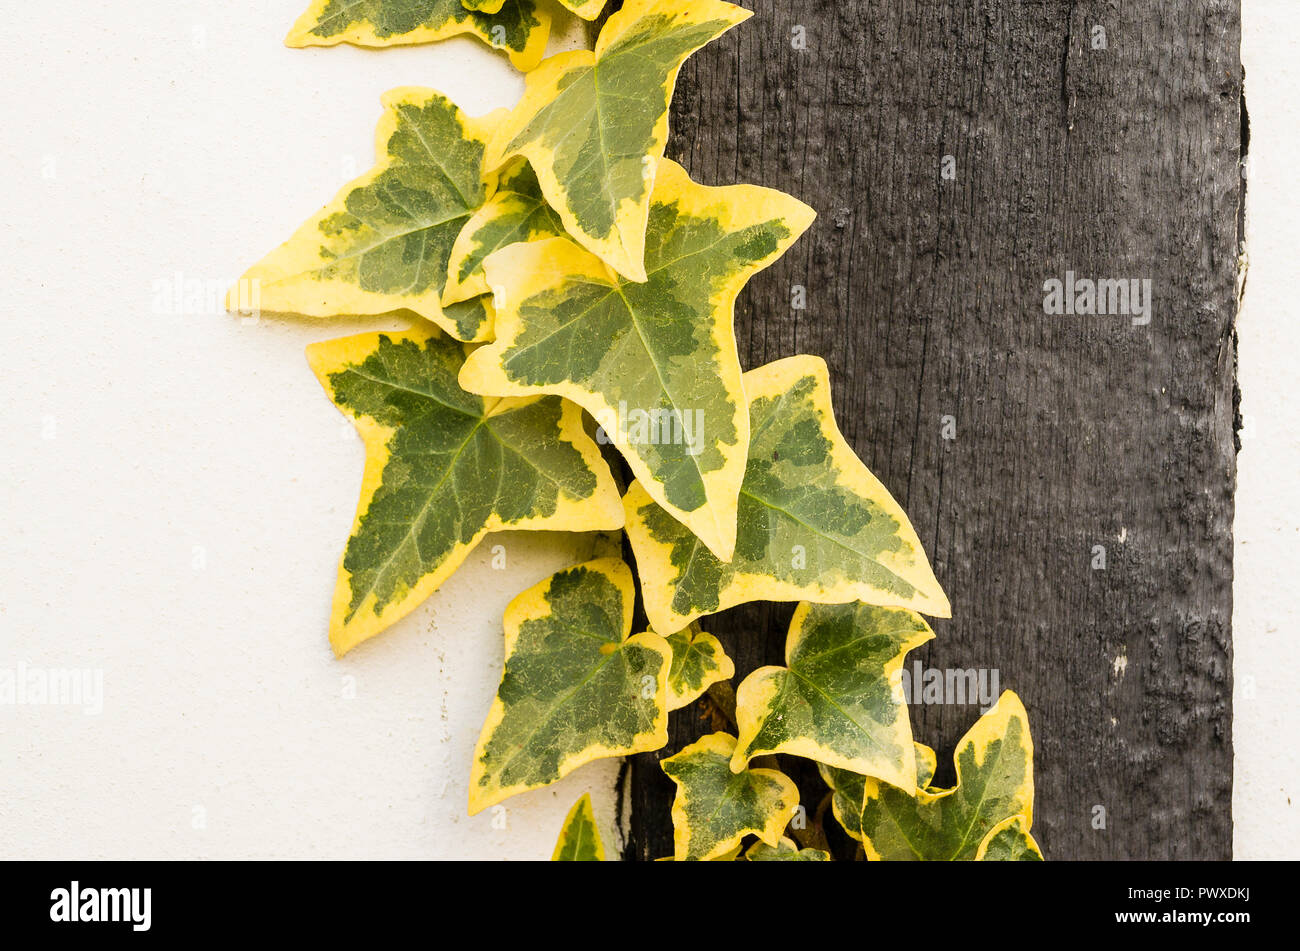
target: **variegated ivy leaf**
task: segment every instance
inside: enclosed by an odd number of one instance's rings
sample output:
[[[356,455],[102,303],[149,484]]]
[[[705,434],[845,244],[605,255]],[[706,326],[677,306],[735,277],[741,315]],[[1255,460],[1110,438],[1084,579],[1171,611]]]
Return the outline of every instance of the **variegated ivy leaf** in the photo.
[[[745,853],[745,858],[749,861],[776,861],[817,862],[832,861],[829,852],[816,849],[802,849],[791,839],[782,837],[775,848],[762,841],[755,842]]]
[[[588,761],[658,749],[667,743],[666,679],[672,652],[663,638],[649,632],[630,637],[634,589],[631,571],[620,559],[598,559],[556,574],[512,600],[505,614],[505,668],[499,690],[480,735],[471,772],[469,799],[471,815],[515,794],[552,783]]]
[[[861,810],[865,777],[859,774],[818,763],[819,773],[832,792],[832,809],[836,819],[849,836],[860,842],[862,838],[861,827]]]
[[[661,761],[661,767],[677,786],[672,811],[674,830],[674,859],[679,860],[708,860],[722,856],[738,846],[746,835],[753,834],[775,848],[797,809],[799,798],[796,785],[780,771],[765,768],[745,769],[736,774],[729,766],[737,738],[725,733],[716,733],[706,736],[673,756]]]
[[[743,847],[742,843],[739,843],[728,851],[709,860],[713,862],[729,862],[738,860]],[[670,855],[655,859],[656,862],[669,862],[678,861],[674,856]]]
[[[864,778],[860,828],[867,857],[874,860],[973,860],[990,831],[1011,817],[1022,816],[1026,833],[1032,824],[1033,786],[1033,750],[1026,713],[1017,695],[1007,690],[989,712],[982,716],[958,744],[954,756],[958,785],[946,790],[921,789],[914,796],[871,778]]]
[[[447,305],[489,293],[488,283],[482,267],[484,260],[493,252],[514,243],[564,235],[564,226],[542,196],[534,172],[525,160],[519,159],[502,170],[498,190],[467,222],[456,239],[450,254],[447,283],[442,295],[443,304]]]
[[[330,626],[331,644],[340,655],[412,611],[451,575],[486,533],[507,529],[600,530],[618,527],[622,517],[616,487],[596,445],[584,431],[579,409],[558,399],[488,399],[463,392],[456,382],[466,348],[430,327],[399,333],[370,333],[309,346],[308,361],[333,401],[354,420],[366,447],[366,467],[353,531],[341,561]]]
[[[605,848],[594,815],[590,794],[585,794],[574,804],[565,821],[552,856],[552,861],[605,861]]]
[[[345,43],[369,47],[429,43],[460,35],[470,35],[507,54],[515,68],[525,72],[537,66],[544,54],[551,23],[550,13],[536,0],[500,0],[490,12],[470,9],[460,0],[312,0],[311,6],[295,23],[286,40],[289,47],[330,46]]]
[[[976,861],[1044,861],[1040,848],[1029,831],[1027,819],[1023,816],[1014,816],[993,827],[980,845],[975,857]]]
[[[377,165],[348,186],[286,242],[245,273],[239,286],[257,288],[261,310],[318,317],[382,314],[408,308],[462,340],[482,340],[491,335],[490,303],[484,298],[441,306],[451,248],[459,232],[490,193],[481,171],[485,136],[502,113],[472,119],[439,93],[429,89],[403,88],[387,92],[377,135]],[[237,307],[236,291],[232,290],[227,306]]]
[[[777,753],[793,754],[861,774],[870,775],[910,790],[917,771],[907,707],[900,676],[904,655],[935,636],[920,615],[904,609],[875,607],[856,602],[840,605],[813,605],[804,601],[794,613],[785,647],[787,667],[762,667],[748,675],[736,692],[738,738],[732,769],[742,769],[753,756]]]
[[[712,635],[701,631],[698,625],[693,624],[665,639],[672,650],[672,661],[668,679],[668,707],[670,711],[687,706],[704,693],[713,683],[728,680],[734,675],[734,664],[726,654],[720,642]]]
[[[647,221],[658,161],[662,157],[668,133],[668,109],[679,69],[687,56],[751,15],[748,11],[718,0],[629,0],[603,27],[594,51],[579,50],[550,57],[527,77],[524,96],[492,140],[487,157],[488,168],[495,168],[514,156],[526,156],[537,173],[543,194],[558,212],[569,234],[619,273],[635,281],[646,281],[648,265],[644,263]]]
[[[565,8],[586,20],[593,20],[601,13],[607,0],[558,0]],[[480,11],[488,13],[495,13],[502,8],[504,0],[460,0],[467,9]]]
[[[950,606],[931,569],[916,534],[901,507],[856,456],[834,423],[826,364],[819,358],[805,355],[783,359],[744,374],[744,387],[749,399],[750,439],[747,468],[738,501],[738,524],[734,558],[723,562],[658,504],[654,494],[638,480],[623,498],[628,515],[628,535],[636,554],[647,616],[656,631],[675,632],[695,618],[754,600],[806,600],[823,604],[860,600],[870,604],[903,607],[933,616],[950,617]]]
[[[832,808],[836,819],[849,836],[857,840],[862,841],[861,818],[865,779],[863,775],[818,762],[818,771],[832,792]],[[919,743],[913,743],[916,772],[914,789],[930,791],[928,787],[934,775],[937,762],[933,749]]]
[[[563,237],[512,245],[493,254],[484,265],[498,304],[496,341],[476,352],[467,362],[460,382],[472,392],[514,395],[549,393],[563,396],[588,409],[626,459],[647,493],[720,558],[729,558],[734,547],[737,496],[743,476],[750,429],[732,323],[736,295],[751,275],[775,261],[815,218],[811,209],[782,192],[745,185],[714,188],[696,185],[677,164],[663,160],[650,216],[646,262],[649,281],[635,284],[618,277],[598,259]]]

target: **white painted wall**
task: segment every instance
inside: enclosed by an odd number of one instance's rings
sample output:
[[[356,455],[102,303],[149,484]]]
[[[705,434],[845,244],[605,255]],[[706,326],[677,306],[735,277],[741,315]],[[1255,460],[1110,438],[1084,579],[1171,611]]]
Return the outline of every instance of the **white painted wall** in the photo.
[[[1243,55],[1251,130],[1247,198],[1247,278],[1245,300],[1238,319],[1240,380],[1244,429],[1238,464],[1234,601],[1234,726],[1235,766],[1234,785],[1235,857],[1246,859],[1300,859],[1300,823],[1297,819],[1300,801],[1300,708],[1295,691],[1300,668],[1300,603],[1296,579],[1300,567],[1300,395],[1300,301],[1295,293],[1300,249],[1300,197],[1296,193],[1297,157],[1300,153],[1300,5],[1293,0],[1243,0]]]
[[[591,764],[556,786],[509,801],[505,829],[464,813],[471,749],[500,675],[500,613],[512,595],[589,551],[583,537],[507,535],[509,570],[493,572],[482,549],[432,600],[388,634],[335,662],[324,635],[338,550],[349,528],[363,460],[359,441],[318,388],[301,355],[307,342],[394,324],[268,321],[248,327],[225,315],[215,299],[191,313],[157,313],[155,284],[179,275],[224,287],[369,163],[381,92],[406,83],[437,86],[474,114],[514,102],[522,83],[506,62],[469,40],[379,53],[349,49],[287,51],[280,41],[304,0],[136,1],[125,16],[122,7],[53,0],[9,10],[0,48],[6,107],[0,176],[5,212],[0,344],[7,359],[0,413],[0,670],[25,665],[103,670],[103,711],[0,704],[0,857],[547,857],[566,809],[584,789],[595,789],[598,814],[611,823],[614,764]],[[1289,0],[1245,0],[1248,93],[1254,133],[1250,183],[1250,284],[1239,327],[1246,430],[1237,506],[1235,812],[1240,857],[1300,857],[1300,835],[1289,798],[1300,789],[1300,726],[1290,686],[1300,661],[1293,577],[1300,555],[1295,496],[1300,461],[1300,393],[1292,363],[1300,351],[1300,311],[1293,288],[1300,219],[1295,187],[1300,6]]]
[[[4,93],[1,351],[7,356],[0,413],[0,665],[103,669],[104,711],[96,717],[72,708],[0,705],[0,857],[548,857],[567,808],[590,787],[600,816],[612,824],[613,763],[589,765],[555,787],[509,800],[502,830],[488,813],[466,817],[467,779],[474,743],[500,677],[501,613],[512,595],[588,554],[591,539],[568,535],[506,535],[508,571],[493,571],[484,547],[428,604],[384,636],[336,662],[325,635],[337,558],[351,523],[364,457],[356,433],[325,397],[302,356],[307,343],[400,322],[239,324],[213,300],[193,313],[156,313],[154,282],[198,278],[222,289],[371,163],[381,93],[397,85],[433,85],[474,114],[514,104],[523,82],[505,60],[471,40],[378,53],[349,48],[289,51],[281,40],[306,0],[243,0],[227,3],[138,0],[128,6],[55,0],[8,10],[0,48]],[[356,699],[344,698],[347,676],[355,679]]]

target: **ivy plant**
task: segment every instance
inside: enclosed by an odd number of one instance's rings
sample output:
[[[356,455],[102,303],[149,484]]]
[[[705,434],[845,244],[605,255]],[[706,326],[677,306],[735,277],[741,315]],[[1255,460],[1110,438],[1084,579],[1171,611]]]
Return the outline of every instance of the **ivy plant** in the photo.
[[[829,861],[826,829],[813,829],[783,760],[812,760],[828,786],[823,802],[864,859],[1041,861],[1032,833],[1033,749],[1024,705],[1008,690],[957,745],[953,787],[935,787],[936,753],[914,741],[900,678],[905,655],[935,636],[923,616],[950,617],[950,607],[905,512],[838,431],[825,362],[800,354],[743,373],[734,335],[734,306],[749,278],[778,260],[813,223],[815,211],[791,196],[752,184],[704,187],[664,156],[674,84],[685,59],[751,16],[723,0],[627,0],[609,15],[592,49],[542,58],[553,16],[545,0],[314,0],[290,30],[288,46],[419,44],[469,34],[502,51],[527,77],[517,106],[472,118],[437,90],[404,86],[384,96],[375,164],[245,274],[241,286],[257,286],[263,310],[318,318],[405,313],[409,328],[313,343],[307,359],[333,403],[357,425],[367,451],[356,516],[340,560],[328,636],[339,656],[383,631],[435,593],[487,534],[504,530],[625,531],[640,583],[622,557],[601,557],[560,571],[517,596],[505,610],[503,674],[469,766],[469,814],[548,785],[593,760],[665,749],[670,712],[704,705],[724,726],[660,760],[673,786],[674,861]],[[782,663],[751,670],[732,693],[735,664],[699,619],[753,600],[797,602]],[[552,859],[603,862],[610,854],[588,794],[566,816]],[[569,13],[593,21],[607,11],[605,0],[558,0]],[[649,628],[633,629],[639,604]]]

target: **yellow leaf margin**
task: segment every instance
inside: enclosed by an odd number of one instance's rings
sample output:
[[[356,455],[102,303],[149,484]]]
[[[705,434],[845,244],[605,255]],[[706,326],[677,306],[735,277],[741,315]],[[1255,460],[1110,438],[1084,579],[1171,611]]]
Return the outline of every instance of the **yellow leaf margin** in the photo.
[[[646,614],[654,630],[676,632],[697,618],[751,601],[810,601],[820,603],[844,603],[857,600],[883,607],[903,607],[931,617],[951,618],[951,606],[933,572],[920,541],[904,510],[858,457],[838,429],[830,399],[831,388],[827,366],[822,358],[810,355],[799,355],[772,362],[743,374],[744,391],[751,403],[762,398],[776,398],[788,391],[797,379],[812,375],[816,380],[813,396],[823,435],[831,444],[831,459],[841,478],[838,483],[864,497],[877,500],[899,520],[899,534],[919,557],[915,564],[897,563],[889,552],[877,559],[889,570],[908,581],[918,592],[905,600],[866,583],[843,579],[821,586],[791,584],[764,574],[737,574],[719,594],[719,606],[713,610],[678,614],[672,607],[676,569],[671,558],[673,543],[656,541],[639,511],[652,501],[663,506],[639,480],[633,483],[624,497],[626,531],[636,554]]]
[[[716,842],[700,860],[706,861],[724,858],[730,859],[738,856],[745,835],[753,834],[773,848],[778,848],[784,831],[797,812],[799,801],[798,787],[787,775],[775,769],[756,768],[747,771],[777,783],[783,790],[783,798],[789,802],[788,809],[771,811],[761,827],[749,827]],[[674,860],[683,862],[690,853],[691,835],[687,805],[687,790],[684,784],[670,775],[678,789],[671,811],[674,828]],[[735,750],[736,738],[730,734],[719,732],[707,735],[673,755],[661,761],[661,765],[702,753],[715,755],[724,760],[729,760]]]
[[[920,628],[904,640],[897,653],[884,667],[882,675],[887,681],[899,715],[893,726],[894,739],[903,751],[903,760],[899,767],[870,758],[845,756],[807,736],[788,738],[772,747],[752,745],[767,722],[771,702],[781,689],[783,676],[793,676],[788,664],[805,633],[804,625],[811,609],[810,602],[800,602],[792,618],[785,646],[786,666],[767,666],[755,670],[742,681],[736,692],[736,720],[738,728],[738,740],[731,764],[733,772],[740,772],[754,756],[780,753],[798,756],[863,775],[874,776],[909,792],[916,790],[917,766],[915,749],[901,673],[907,654],[936,636],[923,619],[909,611]]]
[[[534,11],[539,24],[531,30],[523,50],[515,50],[494,42],[490,33],[483,33],[469,18],[459,23],[450,22],[438,28],[422,26],[408,32],[380,38],[371,23],[357,22],[341,33],[327,37],[317,36],[310,31],[318,23],[330,0],[312,0],[311,5],[295,22],[285,40],[285,45],[291,48],[330,47],[345,43],[357,46],[375,48],[432,43],[461,35],[474,36],[493,48],[506,53],[515,69],[525,73],[536,68],[543,58],[551,28],[551,14],[545,3],[539,0]],[[493,11],[482,10],[488,14],[499,12],[505,0],[501,0]]]
[[[367,186],[394,164],[387,145],[398,127],[401,106],[423,107],[433,96],[452,102],[436,90],[420,87],[401,87],[389,91],[382,96],[383,113],[376,129],[376,165],[360,177],[346,184],[327,205],[302,225],[285,242],[250,268],[226,297],[226,307],[234,313],[247,304],[240,299],[240,289],[255,286],[263,311],[321,318],[348,316],[375,316],[407,309],[439,326],[450,335],[459,339],[455,322],[444,314],[440,291],[433,289],[417,297],[365,290],[348,280],[319,280],[311,277],[329,263],[320,257],[322,241],[321,221],[346,210],[346,199],[356,189]],[[452,103],[462,122],[465,137],[484,142],[507,111],[502,108],[479,117],[468,116]],[[492,329],[492,308],[489,299],[483,299],[488,316],[474,340],[489,339]],[[496,189],[496,175],[485,176],[488,197]]]
[[[717,20],[729,23],[728,30],[751,17],[753,12],[716,0],[628,0],[603,26],[593,50],[576,50],[549,57],[527,75],[524,94],[493,137],[485,157],[485,168],[497,169],[516,156],[526,156],[535,171],[543,193],[573,239],[628,278],[641,283],[647,279],[644,266],[646,228],[654,179],[648,179],[646,193],[639,203],[625,199],[617,209],[612,235],[604,239],[585,231],[563,197],[566,193],[551,163],[552,150],[537,141],[530,141],[512,150],[509,145],[539,111],[559,95],[574,70],[595,66],[603,54],[646,16],[672,17],[686,23]],[[668,105],[652,131],[650,149],[646,154],[655,162],[662,158],[667,143],[670,107],[681,63],[666,76],[661,90]]]
[[[330,641],[335,654],[340,657],[365,640],[375,636],[418,607],[456,571],[483,537],[494,531],[523,530],[603,531],[619,528],[623,520],[616,487],[597,446],[586,433],[579,408],[565,402],[561,411],[560,436],[578,450],[585,464],[597,475],[597,485],[590,500],[575,500],[559,494],[555,514],[505,524],[494,514],[468,544],[459,544],[436,571],[423,577],[404,597],[375,614],[373,594],[356,609],[351,622],[345,622],[351,598],[351,579],[341,555],[330,620]],[[375,349],[382,335],[396,342],[409,340],[418,343],[428,338],[428,331],[414,328],[406,331],[363,334],[309,345],[306,351],[308,362],[327,394],[333,397],[329,376],[363,362]],[[357,417],[347,413],[356,427],[365,447],[365,464],[359,500],[350,536],[355,535],[382,481],[382,474],[390,458],[388,446],[396,431],[366,416]],[[488,417],[534,402],[537,398],[500,400],[489,410]]]
[[[737,296],[753,274],[775,262],[812,223],[817,213],[786,193],[754,185],[702,186],[692,181],[680,165],[665,158],[661,163],[653,201],[677,205],[682,214],[714,219],[724,231],[739,230],[761,221],[781,220],[791,232],[763,262],[734,272],[709,298],[710,313],[700,318],[713,321],[713,341],[721,361],[718,370],[723,386],[738,401],[732,421],[738,438],[733,445],[717,444],[725,464],[701,476],[707,502],[690,512],[669,503],[662,483],[655,481],[647,464],[617,425],[607,436],[627,461],[642,491],[689,529],[722,560],[729,560],[734,552],[738,495],[744,478],[750,434],[745,381],[761,370],[741,374],[734,332],[734,309]],[[483,262],[489,283],[501,301],[495,316],[496,339],[473,354],[461,370],[460,383],[467,391],[484,394],[525,395],[539,393],[557,394],[584,407],[596,420],[617,419],[617,408],[602,395],[568,380],[535,387],[514,382],[506,374],[500,362],[525,329],[518,305],[550,289],[583,278],[617,287],[622,279],[605,263],[567,238],[557,237],[502,247]],[[673,633],[686,624],[657,624],[652,616],[652,627]]]
[[[570,839],[575,833],[580,834],[585,826],[589,826],[594,833],[594,847],[596,855],[594,861],[606,861],[605,847],[596,822],[590,793],[584,793],[571,809],[566,817],[552,855],[552,861],[563,861],[563,853],[570,843]]]
[[[633,644],[658,652],[663,658],[656,684],[656,715],[652,729],[636,736],[634,742],[625,747],[613,748],[594,743],[575,754],[564,756],[557,765],[556,781],[589,762],[603,758],[624,756],[661,749],[668,741],[667,725],[666,684],[672,650],[663,638],[651,631],[624,638],[621,647]],[[469,782],[469,815],[473,816],[492,805],[519,794],[551,783],[485,787],[479,785],[484,773],[482,761],[487,743],[505,717],[506,706],[497,694],[484,723],[474,752]],[[548,596],[551,577],[518,595],[507,607],[504,617],[504,656],[508,659],[513,652],[523,625],[528,621],[544,618],[552,612]],[[631,572],[621,558],[601,558],[575,566],[605,575],[622,593],[623,620],[622,627],[626,633],[631,630],[635,588]]]

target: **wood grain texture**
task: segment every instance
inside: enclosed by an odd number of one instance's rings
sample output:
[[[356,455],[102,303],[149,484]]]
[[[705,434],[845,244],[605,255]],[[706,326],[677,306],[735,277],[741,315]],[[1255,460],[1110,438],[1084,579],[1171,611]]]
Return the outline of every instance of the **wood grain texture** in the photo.
[[[1234,481],[1235,316],[1241,139],[1239,8],[1235,0],[1141,3],[1056,0],[749,0],[756,17],[690,60],[681,74],[669,153],[706,185],[751,182],[786,190],[817,208],[820,220],[781,262],[752,282],[737,308],[737,336],[746,369],[799,352],[821,354],[830,365],[839,422],[848,440],[907,510],[953,603],[955,618],[935,623],[938,638],[916,654],[928,667],[993,668],[1028,707],[1037,750],[1036,833],[1049,859],[1229,858],[1231,851],[1231,533]],[[694,707],[673,714],[669,748],[633,760],[629,857],[653,858],[671,853],[671,787],[656,763],[709,729]],[[1122,316],[1046,316],[1043,283],[1070,270],[1090,278],[1151,278],[1154,318],[1143,327]],[[759,665],[778,662],[791,605],[753,605],[704,619],[736,659],[738,679]],[[940,750],[940,780],[951,780],[950,750],[980,712],[976,706],[913,705],[915,734]],[[813,770],[796,768],[810,812],[824,793]],[[791,309],[791,285],[807,287],[807,310]],[[1106,569],[1092,569],[1094,545],[1106,546]],[[956,181],[940,178],[944,155],[955,160]],[[940,418],[951,415],[957,438],[942,439]],[[1107,49],[1093,49],[1093,26],[1105,27]],[[1106,809],[1106,829],[1093,829],[1094,806]],[[807,50],[791,46],[796,25],[806,32]]]

